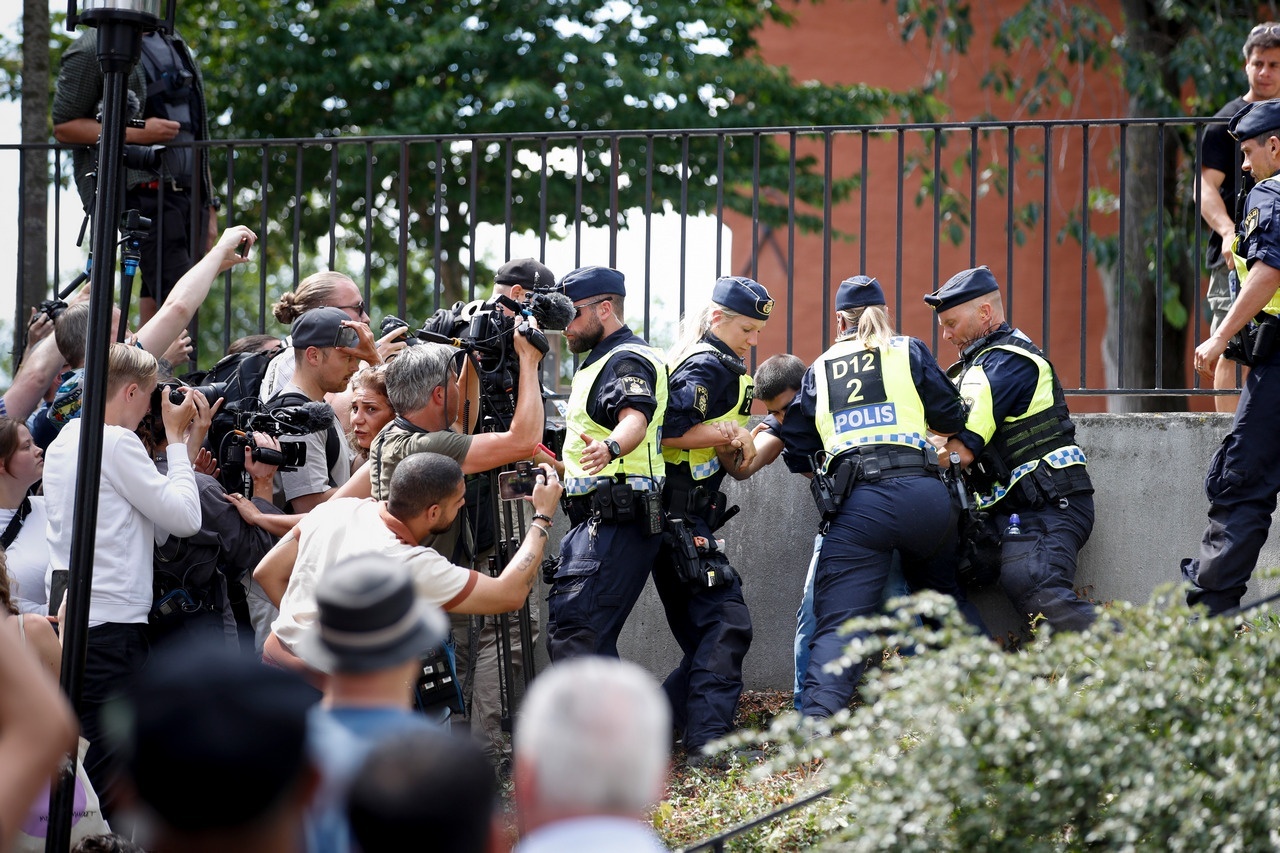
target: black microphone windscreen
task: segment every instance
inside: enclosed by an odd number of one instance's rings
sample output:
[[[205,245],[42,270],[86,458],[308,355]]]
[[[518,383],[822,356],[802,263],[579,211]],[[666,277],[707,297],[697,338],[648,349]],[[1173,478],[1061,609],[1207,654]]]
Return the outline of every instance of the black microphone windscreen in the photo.
[[[531,312],[541,328],[549,330],[563,330],[575,319],[577,312],[572,300],[563,293],[534,293],[530,306]]]

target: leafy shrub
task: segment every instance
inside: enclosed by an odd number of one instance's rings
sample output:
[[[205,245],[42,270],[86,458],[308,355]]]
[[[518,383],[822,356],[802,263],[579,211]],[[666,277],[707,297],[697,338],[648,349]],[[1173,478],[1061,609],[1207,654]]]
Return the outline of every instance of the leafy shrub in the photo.
[[[851,645],[850,656],[876,655],[884,647],[912,649],[914,654],[893,656],[867,675],[862,691],[867,703],[819,724],[788,715],[775,721],[767,734],[745,735],[741,739],[778,744],[776,769],[820,756],[843,806],[828,823],[830,844],[842,850],[1067,850],[1084,849],[1254,850],[1280,848],[1280,640],[1273,619],[1262,615],[1253,625],[1225,618],[1199,618],[1183,605],[1179,590],[1164,590],[1150,605],[1113,604],[1090,632],[1049,636],[1047,628],[1019,654],[1007,654],[967,629],[947,598],[926,593],[904,601],[895,616],[871,617],[854,623],[871,634]],[[933,620],[941,627],[917,627],[917,615]]]

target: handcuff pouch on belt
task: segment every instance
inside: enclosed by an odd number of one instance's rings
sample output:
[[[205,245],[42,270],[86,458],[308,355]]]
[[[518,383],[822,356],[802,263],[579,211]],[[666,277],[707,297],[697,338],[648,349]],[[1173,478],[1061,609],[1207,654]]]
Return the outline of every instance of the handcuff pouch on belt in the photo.
[[[709,540],[707,546],[700,548],[695,543],[692,529],[685,520],[677,517],[669,517],[664,535],[671,554],[672,563],[679,579],[694,589],[709,589],[730,583],[736,576],[726,557],[714,544],[715,540]]]
[[[1280,324],[1280,317],[1262,312],[1230,339],[1222,356],[1249,368],[1265,361],[1274,353]]]
[[[663,518],[660,493],[654,490],[638,490],[625,480],[615,481],[607,477],[597,478],[596,489],[588,496],[592,519],[604,523],[621,524],[640,521],[649,535],[655,535],[663,531]]]

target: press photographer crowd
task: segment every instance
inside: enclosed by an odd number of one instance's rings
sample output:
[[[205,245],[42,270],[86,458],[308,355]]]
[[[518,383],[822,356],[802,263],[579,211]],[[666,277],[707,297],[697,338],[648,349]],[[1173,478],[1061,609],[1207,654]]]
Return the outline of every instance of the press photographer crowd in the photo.
[[[83,295],[41,307],[0,422],[0,511],[5,642],[14,647],[0,733],[31,731],[13,747],[32,770],[0,825],[43,850],[50,772],[78,734],[76,849],[394,850],[427,833],[444,849],[662,849],[644,815],[661,798],[673,754],[701,773],[762,759],[760,751],[706,749],[732,732],[753,632],[740,574],[729,560],[723,528],[738,512],[720,488],[726,475],[742,481],[777,458],[809,478],[822,520],[797,620],[795,708],[811,718],[829,717],[853,700],[861,667],[828,671],[843,654],[842,624],[903,590],[948,592],[981,630],[964,590],[996,576],[1017,606],[1066,630],[1089,625],[1094,610],[1071,592],[1076,553],[1092,526],[1091,488],[1053,370],[1027,339],[1004,323],[998,285],[986,267],[963,271],[927,299],[964,360],[950,379],[920,340],[893,335],[880,283],[863,275],[844,280],[835,293],[837,343],[808,368],[794,355],[767,358],[752,377],[745,362],[776,305],[764,286],[744,276],[717,279],[709,304],[687,316],[669,354],[650,346],[624,323],[625,274],[594,265],[556,276],[536,259],[513,259],[494,272],[492,297],[440,310],[420,326],[387,315],[376,334],[357,284],[337,271],[311,274],[272,306],[283,335],[242,338],[207,372],[172,375],[192,350],[185,328],[218,275],[249,260],[258,235],[234,225],[178,281],[141,328],[109,347],[102,460],[83,693],[74,718],[56,690],[75,515],[88,305]],[[638,666],[618,660],[617,637],[651,576],[682,656],[661,685]],[[562,419],[549,419],[540,366],[554,332],[580,357]],[[532,678],[543,601],[549,669]],[[497,784],[512,778],[515,826],[505,823]],[[566,516],[558,551],[546,547],[558,514]],[[755,399],[768,416],[748,428]]]

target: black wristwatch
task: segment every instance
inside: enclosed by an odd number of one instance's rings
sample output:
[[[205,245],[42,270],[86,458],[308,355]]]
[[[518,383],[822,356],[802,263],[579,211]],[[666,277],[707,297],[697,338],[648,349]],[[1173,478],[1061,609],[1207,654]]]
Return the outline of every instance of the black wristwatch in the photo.
[[[619,444],[616,440],[610,439],[606,439],[602,442],[609,452],[611,461],[616,459],[623,455]]]

